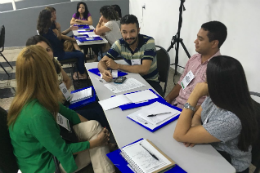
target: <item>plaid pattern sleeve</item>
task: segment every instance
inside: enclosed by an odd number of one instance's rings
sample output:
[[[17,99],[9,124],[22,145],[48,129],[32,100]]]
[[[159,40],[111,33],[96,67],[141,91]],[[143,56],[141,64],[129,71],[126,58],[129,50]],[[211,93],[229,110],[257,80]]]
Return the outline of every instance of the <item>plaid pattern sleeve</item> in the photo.
[[[106,55],[107,56],[112,59],[115,59],[117,56],[121,54],[121,47],[120,40],[117,40],[108,51]]]

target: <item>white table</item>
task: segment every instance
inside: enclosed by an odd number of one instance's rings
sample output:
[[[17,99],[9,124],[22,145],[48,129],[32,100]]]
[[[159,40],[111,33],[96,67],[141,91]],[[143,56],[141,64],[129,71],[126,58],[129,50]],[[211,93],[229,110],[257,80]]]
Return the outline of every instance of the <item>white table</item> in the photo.
[[[197,145],[192,148],[188,148],[183,145],[183,143],[177,142],[173,137],[173,133],[176,125],[176,121],[173,122],[165,126],[153,133],[149,131],[127,118],[126,116],[140,109],[141,108],[132,109],[123,111],[119,108],[110,110],[106,111],[105,110],[105,114],[115,138],[117,143],[120,148],[138,139],[143,138],[149,139],[167,155],[172,159],[183,169],[189,173],[235,173],[235,168],[230,164],[210,145]],[[98,76],[94,74],[89,72],[89,75],[91,79],[99,100],[106,99],[115,94],[106,88],[103,83],[97,80]],[[137,90],[142,90],[147,89],[152,87],[138,74],[128,73],[127,77],[130,78],[131,77],[136,79],[146,85],[146,86],[125,92],[126,93]],[[92,63],[85,63],[86,69],[97,68],[97,62]]]
[[[79,46],[84,46],[85,45],[90,46],[96,44],[105,44],[109,42],[102,36],[99,36],[104,40],[98,41],[94,41],[80,42],[77,40],[76,41]],[[77,36],[81,34],[77,32],[79,31],[77,30],[73,30],[72,33],[73,31],[73,35]],[[90,24],[90,29],[92,30],[96,29],[91,25]],[[89,33],[93,34],[95,33],[91,32]]]

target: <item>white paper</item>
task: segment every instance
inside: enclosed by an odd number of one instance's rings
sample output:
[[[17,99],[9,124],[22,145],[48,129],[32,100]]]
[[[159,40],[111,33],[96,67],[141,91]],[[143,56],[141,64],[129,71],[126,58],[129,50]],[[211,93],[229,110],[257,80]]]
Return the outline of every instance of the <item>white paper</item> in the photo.
[[[145,86],[144,84],[133,78],[127,78],[124,83],[120,84],[112,83],[110,83],[103,85],[113,92],[116,93],[124,92],[129,90]]]
[[[128,115],[127,117],[128,117],[133,120],[148,128],[152,130],[159,126],[163,124],[170,119],[180,114],[180,111],[174,110],[178,112],[177,115],[170,117],[170,118],[163,121],[157,124],[153,123],[150,123],[152,122],[146,120],[139,116],[139,114],[143,112],[143,110],[141,109],[137,111]],[[150,105],[146,106],[141,107],[143,108],[149,107],[147,108],[149,108]],[[162,115],[157,115],[160,116]]]
[[[69,131],[71,131],[70,124],[69,125],[69,121],[66,117],[62,116],[59,112],[56,117],[56,120],[57,124],[58,124],[63,127]]]
[[[103,109],[103,110],[107,110],[115,108],[121,105],[127,104],[132,102],[123,95],[118,95],[104,100],[99,101],[99,103]]]
[[[154,125],[158,124],[167,120],[173,117],[178,115],[181,112],[177,110],[163,104],[158,102],[154,102],[154,103],[142,108],[140,113],[138,113],[138,116],[143,119]],[[163,113],[165,112],[169,112],[171,113],[163,114],[151,117],[146,117],[151,114],[156,114]]]
[[[122,154],[123,156],[127,156],[126,159],[126,160],[130,160],[134,162],[138,167],[135,166],[129,162],[133,169],[139,173],[138,168],[142,170],[141,171],[145,173],[151,173],[160,169],[166,166],[171,164],[171,162],[165,157],[156,149],[146,140],[144,139],[145,140],[138,141],[138,142],[131,145],[127,146],[122,149],[121,148]],[[157,160],[150,155],[149,152],[155,155],[159,160]]]
[[[135,93],[127,94],[125,96],[134,103],[138,103],[146,101],[157,98],[159,97],[151,91],[149,90],[143,90],[145,91],[140,91]]]
[[[118,70],[112,70],[112,74],[111,72],[113,78],[117,78],[118,76]]]
[[[72,103],[83,100],[84,99],[86,99],[92,96],[92,89],[91,87],[86,89],[73,93],[73,98],[71,99],[71,103]]]

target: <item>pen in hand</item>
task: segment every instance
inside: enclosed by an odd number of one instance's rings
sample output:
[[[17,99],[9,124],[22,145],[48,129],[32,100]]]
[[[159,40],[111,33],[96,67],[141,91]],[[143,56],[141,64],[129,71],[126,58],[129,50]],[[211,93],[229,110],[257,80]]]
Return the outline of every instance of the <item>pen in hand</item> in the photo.
[[[140,147],[141,145],[153,158],[159,161],[159,159],[153,154],[149,151],[140,143]]]

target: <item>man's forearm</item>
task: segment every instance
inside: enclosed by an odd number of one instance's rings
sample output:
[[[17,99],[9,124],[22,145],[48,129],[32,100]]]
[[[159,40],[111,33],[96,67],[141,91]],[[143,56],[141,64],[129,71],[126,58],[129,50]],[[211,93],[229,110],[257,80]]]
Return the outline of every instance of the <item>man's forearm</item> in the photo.
[[[166,97],[166,99],[170,100],[171,101],[177,97],[178,96],[181,89],[181,86],[178,84],[176,84],[172,90]]]
[[[106,62],[100,61],[99,60],[98,67],[99,70],[102,74],[104,70],[107,70],[107,67],[105,63]]]
[[[144,67],[143,67],[140,65],[133,65],[129,66],[131,65],[126,65],[118,64],[118,70],[121,70],[132,73],[138,73],[142,75],[148,74],[146,73],[150,70],[148,68],[148,70]]]

